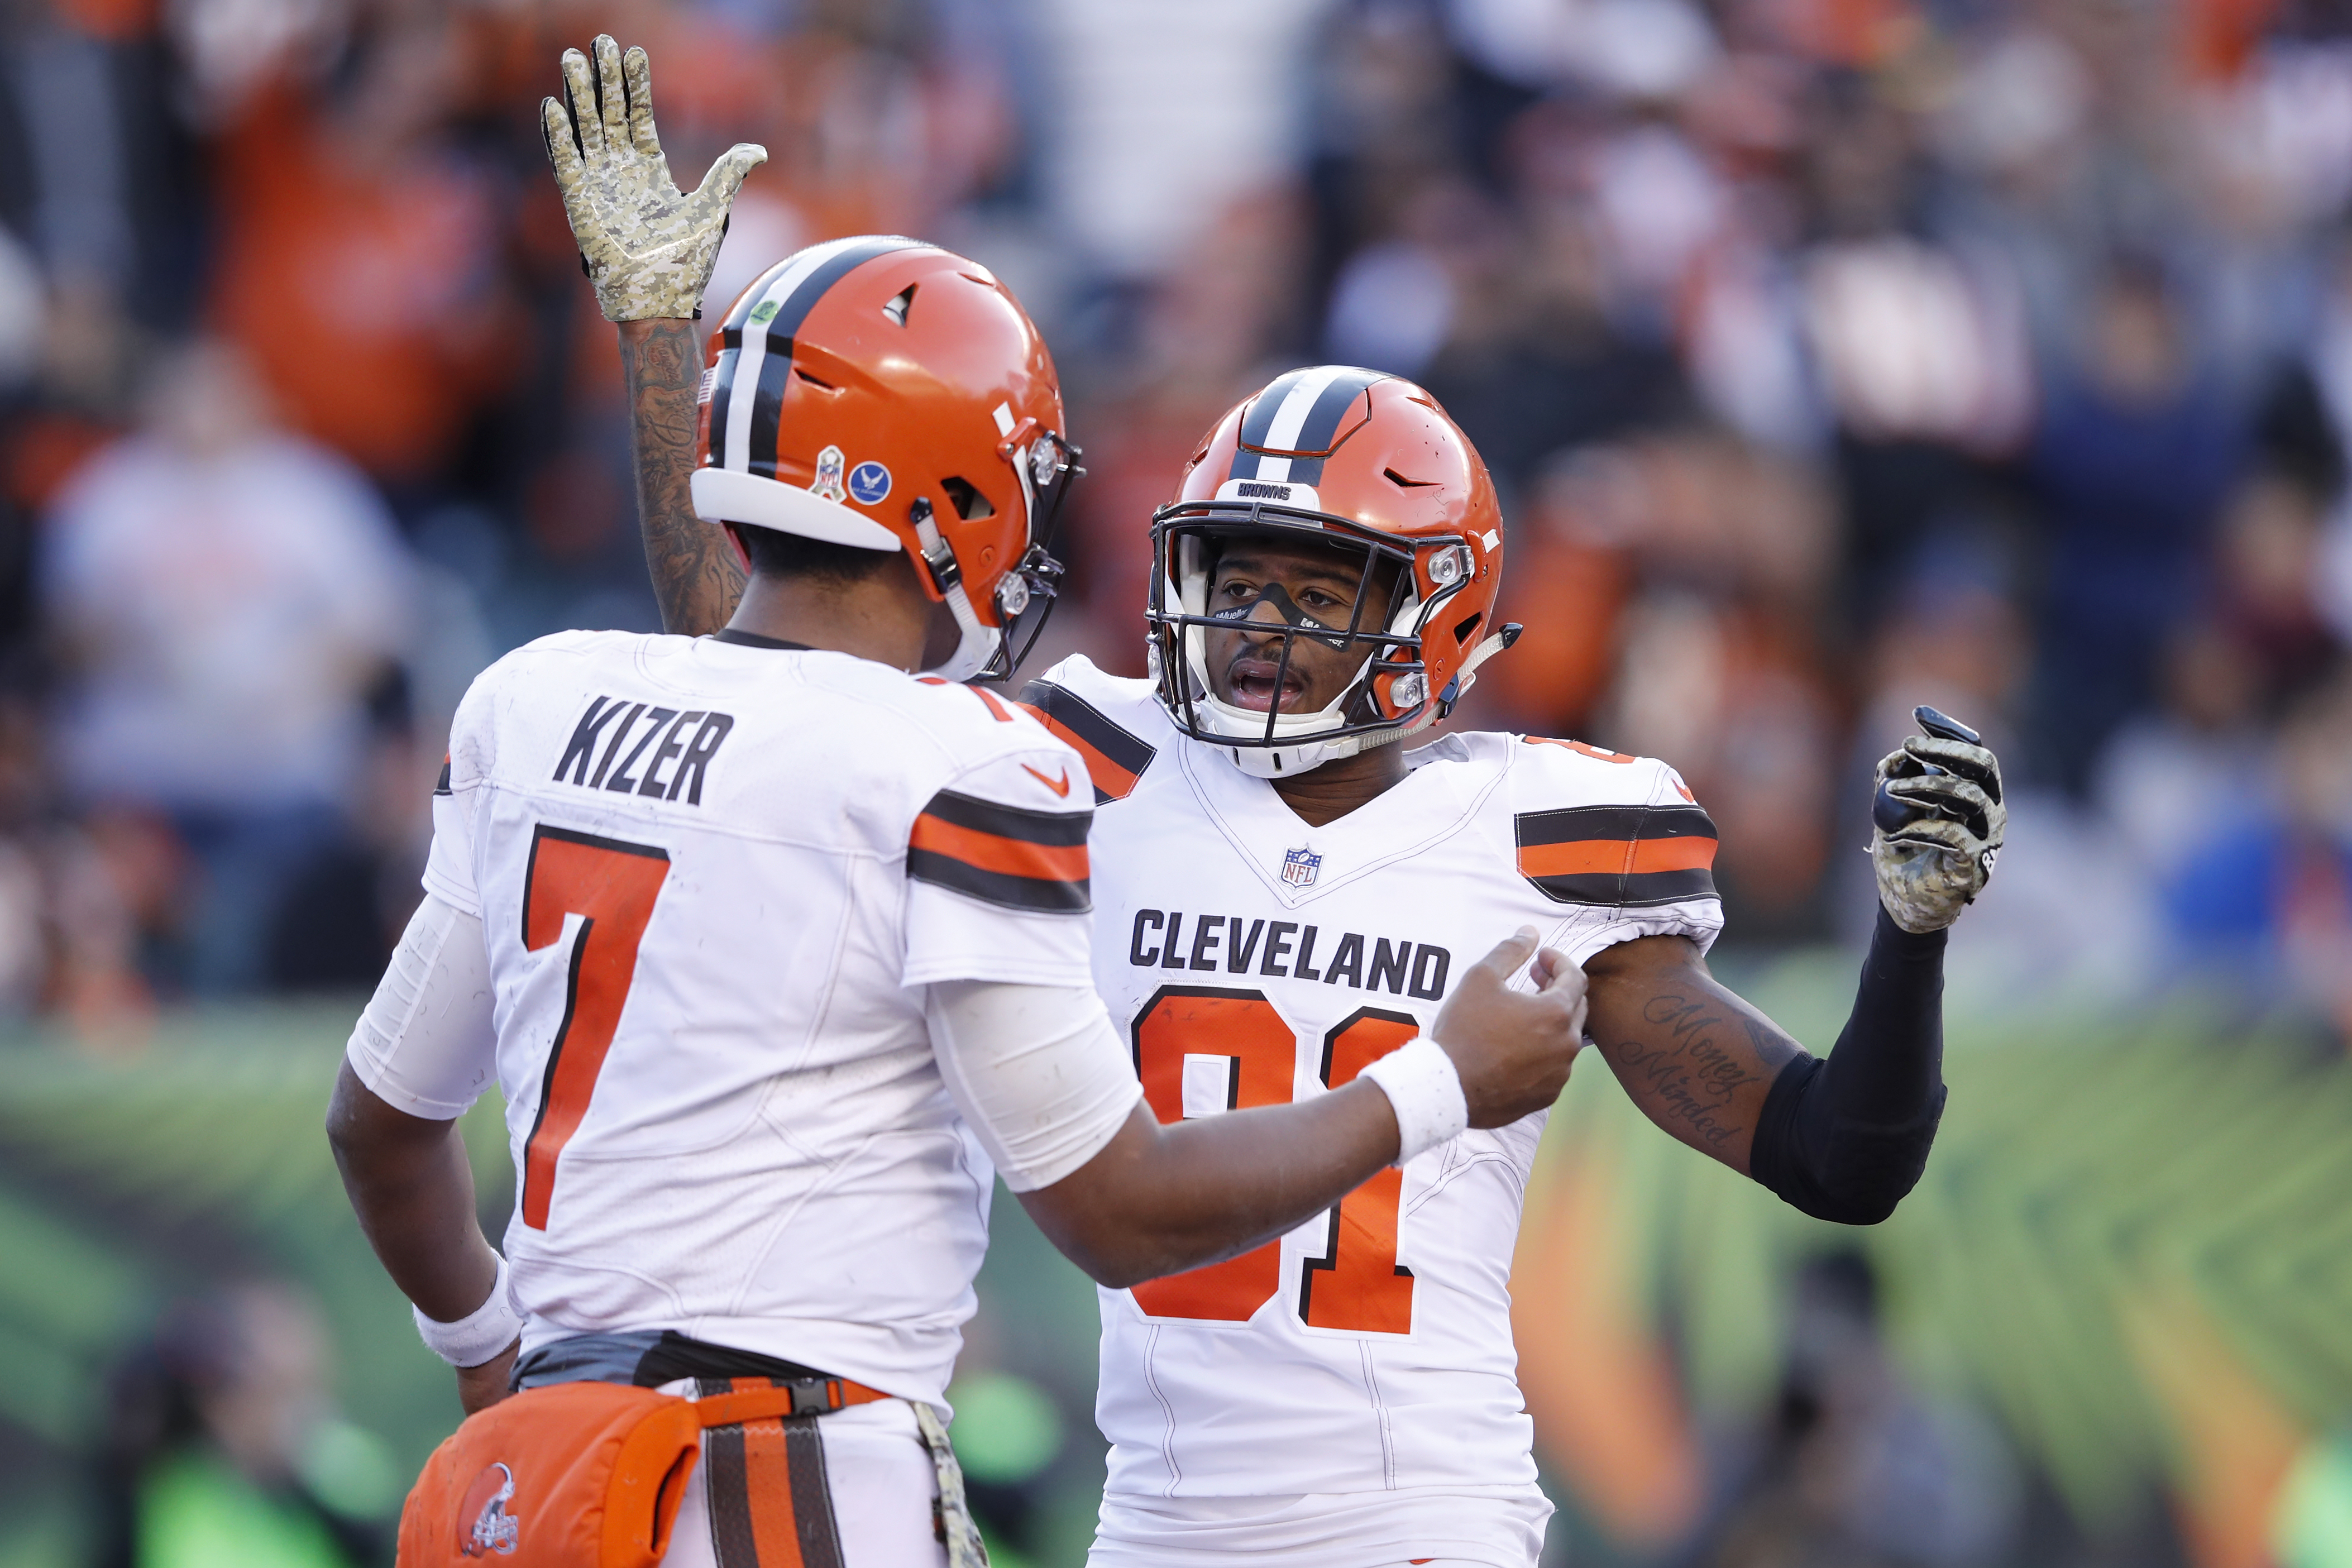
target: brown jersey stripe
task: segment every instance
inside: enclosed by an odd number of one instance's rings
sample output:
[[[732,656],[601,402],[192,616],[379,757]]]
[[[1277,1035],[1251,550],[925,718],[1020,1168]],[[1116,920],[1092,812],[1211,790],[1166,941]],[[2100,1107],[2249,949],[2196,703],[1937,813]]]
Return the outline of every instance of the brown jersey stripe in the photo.
[[[1087,847],[1083,841],[1074,845],[1049,845],[1008,837],[955,824],[928,811],[917,819],[910,836],[910,851],[956,860],[977,868],[1004,876],[1042,880],[1086,881],[1090,870]]]
[[[1042,679],[1031,681],[1023,690],[1021,703],[1045,722],[1050,731],[1078,752],[1087,767],[1098,805],[1127,797],[1156,755],[1156,748],[1119,727],[1087,702],[1060,687]]]
[[[923,815],[955,826],[1022,842],[1055,847],[1084,847],[1093,816],[1090,810],[1055,812],[1013,806],[944,789],[930,800]]]
[[[1515,817],[1515,834],[1519,846],[1591,840],[1637,840],[1691,837],[1715,838],[1717,829],[1704,810],[1693,805],[1592,805],[1520,814]]]
[[[1051,731],[1078,752],[1087,768],[1097,805],[1102,805],[1123,798],[1134,788],[1138,775],[1114,763],[1074,731],[1058,722],[1042,710],[1031,709]]]
[[[1037,878],[1012,875],[988,869],[961,858],[917,847],[909,847],[907,863],[908,876],[1004,908],[1029,912],[1083,914],[1091,910],[1090,884],[1087,878]]]
[[[1616,874],[1529,877],[1526,879],[1553,902],[1614,908],[1646,907],[1718,896],[1709,869],[1700,868],[1632,875]]]

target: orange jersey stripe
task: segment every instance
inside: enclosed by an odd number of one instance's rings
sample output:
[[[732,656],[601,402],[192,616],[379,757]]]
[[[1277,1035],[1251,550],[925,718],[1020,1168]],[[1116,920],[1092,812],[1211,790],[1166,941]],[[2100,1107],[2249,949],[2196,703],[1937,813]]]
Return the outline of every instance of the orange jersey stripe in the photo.
[[[1062,847],[1034,844],[958,826],[928,812],[915,819],[909,847],[939,854],[987,871],[1040,880],[1077,882],[1088,879],[1090,868],[1085,844]]]
[[[1520,847],[1518,857],[1521,874],[1533,877],[1633,874],[1710,868],[1716,855],[1718,842],[1714,838],[1695,836],[1636,840],[1586,840]]]

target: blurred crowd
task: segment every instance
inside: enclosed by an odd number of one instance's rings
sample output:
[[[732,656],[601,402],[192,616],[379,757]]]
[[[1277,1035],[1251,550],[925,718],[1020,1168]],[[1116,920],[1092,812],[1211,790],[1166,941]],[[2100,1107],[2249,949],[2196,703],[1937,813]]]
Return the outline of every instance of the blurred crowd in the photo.
[[[472,674],[504,648],[556,627],[655,626],[632,519],[617,362],[545,173],[535,114],[561,49],[604,29],[648,47],[671,165],[689,177],[739,137],[772,150],[738,203],[713,300],[803,242],[871,229],[930,237],[992,265],[1030,304],[1059,357],[1087,468],[1066,539],[1075,587],[1045,647],[1140,674],[1149,514],[1215,416],[1288,364],[1336,359],[1420,379],[1466,427],[1496,472],[1509,523],[1504,613],[1528,628],[1457,717],[1666,757],[1717,818],[1733,942],[1815,942],[1866,929],[1869,768],[1927,701],[1984,731],[2010,770],[2011,852],[1956,955],[1986,996],[2223,979],[2352,1029],[2352,17],[2324,0],[0,0],[0,1002],[110,1038],[172,997],[370,984],[411,902],[446,717]]]

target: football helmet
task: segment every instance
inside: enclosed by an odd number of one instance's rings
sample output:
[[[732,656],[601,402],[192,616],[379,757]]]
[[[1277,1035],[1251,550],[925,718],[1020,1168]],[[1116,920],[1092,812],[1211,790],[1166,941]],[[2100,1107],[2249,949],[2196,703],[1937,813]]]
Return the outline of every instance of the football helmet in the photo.
[[[1502,518],[1490,476],[1469,440],[1421,386],[1376,371],[1328,365],[1290,371],[1222,416],[1190,460],[1172,502],[1155,512],[1150,624],[1151,672],[1162,704],[1186,734],[1229,752],[1237,764],[1258,777],[1286,776],[1402,738],[1444,717],[1472,683],[1478,666],[1515,640],[1520,627],[1491,626],[1502,556]],[[1291,629],[1283,634],[1280,669],[1286,672],[1298,637],[1343,651],[1360,647],[1366,660],[1352,682],[1325,709],[1307,714],[1245,709],[1219,700],[1208,679],[1205,631],[1270,602]],[[1344,628],[1309,619],[1276,584],[1245,606],[1212,615],[1207,603],[1220,550],[1237,535],[1287,535],[1362,557],[1354,614]],[[1393,581],[1381,599],[1382,563],[1394,563]]]
[[[766,270],[732,304],[711,340],[698,394],[700,462],[690,481],[694,511],[705,521],[769,528],[859,548],[912,552],[926,593],[950,607],[961,633],[955,655],[932,673],[952,680],[1008,679],[1042,626],[1063,570],[1049,548],[1063,496],[1078,472],[1053,363],[1039,332],[1010,292],[980,264],[913,238],[865,236],[808,247]]]

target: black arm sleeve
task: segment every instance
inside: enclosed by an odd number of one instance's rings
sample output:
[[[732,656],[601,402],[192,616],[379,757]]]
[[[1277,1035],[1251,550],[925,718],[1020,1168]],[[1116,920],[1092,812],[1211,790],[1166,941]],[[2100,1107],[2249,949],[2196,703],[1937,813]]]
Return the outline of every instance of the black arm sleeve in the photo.
[[[1881,909],[1850,1018],[1827,1058],[1801,1054],[1780,1071],[1768,1092],[1752,1143],[1749,1169],[1755,1180],[1808,1215],[1843,1224],[1868,1225],[1885,1219],[1919,1180],[1943,1110],[1941,992],[1947,932],[1906,933]]]

